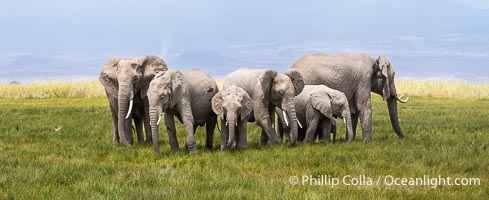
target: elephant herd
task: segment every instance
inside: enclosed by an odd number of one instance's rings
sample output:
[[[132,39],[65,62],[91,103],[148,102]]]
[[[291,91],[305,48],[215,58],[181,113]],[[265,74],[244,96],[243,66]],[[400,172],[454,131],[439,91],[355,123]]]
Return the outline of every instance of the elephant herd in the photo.
[[[381,95],[387,103],[392,127],[400,138],[404,137],[398,118],[397,102],[405,103],[409,100],[398,97],[394,81],[395,72],[388,60],[381,54],[377,59],[362,53],[348,53],[339,55],[313,54],[304,56],[295,62],[290,69],[281,74],[272,69],[254,69],[240,68],[224,78],[222,89],[219,90],[214,79],[205,72],[195,69],[185,72],[169,69],[164,61],[156,56],[145,56],[133,59],[111,58],[103,67],[99,79],[104,87],[110,105],[114,128],[113,135],[113,142],[129,146],[134,142],[132,131],[134,127],[139,143],[152,142],[156,154],[160,154],[158,128],[162,114],[168,136],[171,150],[179,149],[174,117],[184,124],[186,136],[185,148],[190,152],[195,152],[197,148],[194,133],[198,126],[206,126],[206,148],[213,149],[213,133],[219,117],[221,122],[221,150],[231,149],[236,142],[236,149],[242,150],[247,148],[247,133],[246,126],[248,122],[255,122],[262,130],[259,144],[264,145],[269,142],[273,145],[279,145],[285,136],[288,145],[293,146],[298,142],[309,143],[317,137],[323,141],[330,141],[330,133],[333,132],[333,142],[336,138],[336,117],[343,118],[346,124],[346,142],[355,140],[358,119],[360,119],[363,141],[371,140],[372,115],[371,92]],[[278,119],[279,135],[273,126],[276,115]]]

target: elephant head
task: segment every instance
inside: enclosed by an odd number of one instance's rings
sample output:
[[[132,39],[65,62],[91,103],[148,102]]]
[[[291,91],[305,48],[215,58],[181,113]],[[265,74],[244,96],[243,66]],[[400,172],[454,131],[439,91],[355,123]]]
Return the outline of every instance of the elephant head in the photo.
[[[126,137],[126,134],[130,134],[130,130],[125,130],[125,119],[128,119],[131,113],[133,104],[134,95],[140,95],[142,100],[144,99],[151,80],[152,80],[156,73],[167,70],[167,65],[162,59],[156,56],[146,56],[133,59],[124,59],[115,57],[110,59],[104,66],[99,78],[99,80],[105,88],[108,98],[113,98],[117,99],[118,105],[118,128],[121,141],[126,146],[130,144]]]
[[[152,132],[152,136],[154,148],[155,153],[159,154],[158,133],[158,127],[162,113],[176,106],[182,99],[187,92],[187,83],[184,78],[182,72],[175,70],[169,70],[167,71],[158,73],[151,82],[147,92],[147,96],[149,103],[149,108],[150,124]]]
[[[212,99],[212,109],[226,124],[229,128],[229,136],[227,145],[230,149],[235,141],[235,131],[238,121],[246,123],[252,111],[252,104],[251,99],[247,93],[241,88],[233,85],[218,92]]]
[[[349,143],[353,140],[353,136],[352,123],[349,105],[348,100],[344,94],[334,93],[329,93],[325,91],[317,91],[310,94],[310,102],[313,108],[317,110],[332,121],[334,121],[336,117],[340,117],[344,119],[346,123],[347,131],[347,142]]]
[[[384,56],[385,55],[380,55],[375,63],[374,68],[372,79],[372,92],[376,93],[382,96],[384,101],[387,101],[391,124],[393,128],[397,135],[401,138],[405,137],[403,132],[400,127],[398,115],[397,105],[397,101],[404,103],[408,102],[409,98],[403,100],[402,97],[398,97],[394,81],[395,72],[390,63]]]
[[[294,145],[297,140],[298,130],[297,124],[301,126],[297,118],[295,108],[295,104],[294,97],[301,93],[304,87],[304,83],[303,78],[298,71],[293,69],[289,69],[283,74],[277,74],[271,81],[270,94],[271,98],[271,103],[276,106],[282,109],[286,126],[290,125],[291,135],[289,145]]]

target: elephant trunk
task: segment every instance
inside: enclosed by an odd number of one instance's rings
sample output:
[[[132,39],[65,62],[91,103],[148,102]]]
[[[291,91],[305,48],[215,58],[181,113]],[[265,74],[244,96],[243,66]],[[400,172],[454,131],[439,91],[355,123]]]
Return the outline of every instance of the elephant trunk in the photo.
[[[298,120],[296,114],[295,107],[295,103],[293,100],[289,100],[289,102],[285,103],[283,107],[287,114],[287,116],[290,122],[290,133],[289,144],[287,145],[291,146],[295,145],[297,140],[298,134]]]
[[[228,124],[229,132],[228,130],[229,136],[227,144],[228,148],[231,148],[235,142],[236,128],[237,120],[236,122],[237,118],[236,113],[235,115],[234,113],[227,116],[226,123]]]
[[[392,97],[387,100],[388,107],[391,123],[392,126],[397,135],[401,138],[404,138],[405,136],[402,130],[401,129],[398,116],[397,99],[396,97]]]
[[[151,108],[149,109],[150,123],[152,135],[153,145],[155,154],[159,155],[158,154],[160,153],[159,148],[159,144],[158,142],[159,140],[158,135],[159,137],[158,130],[158,124],[157,120],[159,120],[159,114],[156,108]]]
[[[128,111],[128,107],[129,101],[132,101],[132,93],[130,89],[126,89],[127,86],[125,87],[122,85],[119,86],[118,101],[118,126],[119,136],[122,144],[126,146],[130,146],[130,142],[128,140],[128,136],[130,132],[130,130],[126,130],[126,116]]]

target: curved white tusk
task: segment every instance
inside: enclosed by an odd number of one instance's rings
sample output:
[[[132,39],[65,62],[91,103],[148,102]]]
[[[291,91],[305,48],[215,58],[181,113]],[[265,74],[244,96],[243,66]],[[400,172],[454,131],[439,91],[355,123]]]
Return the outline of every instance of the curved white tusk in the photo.
[[[344,123],[346,124],[346,120],[347,119],[343,118]]]
[[[300,128],[302,129],[303,128],[300,122],[299,121],[298,119],[297,122]]]
[[[129,109],[126,115],[125,119],[128,119],[132,110],[133,104],[133,100],[130,101]]]
[[[235,126],[238,126],[237,122],[235,122]]]
[[[289,125],[286,113],[287,112],[283,111],[283,115],[287,128]]]
[[[401,97],[396,97],[397,100],[402,103],[408,103],[409,99],[409,98],[408,96],[405,100],[401,99],[405,96],[403,95],[399,96]]]
[[[228,126],[228,122],[226,120],[225,126]]]
[[[158,120],[156,125],[158,126],[160,122],[161,118],[161,115],[160,117],[159,115]]]

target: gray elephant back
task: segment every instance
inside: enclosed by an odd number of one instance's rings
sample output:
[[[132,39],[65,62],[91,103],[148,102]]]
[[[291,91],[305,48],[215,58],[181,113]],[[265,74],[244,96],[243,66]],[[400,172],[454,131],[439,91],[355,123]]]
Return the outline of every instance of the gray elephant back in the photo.
[[[249,96],[253,99],[254,97],[254,87],[257,83],[259,79],[260,75],[264,70],[257,70],[246,68],[241,68],[229,74],[224,80],[223,85],[223,89],[224,89],[232,85],[236,85],[236,86],[241,88],[247,92]]]
[[[211,101],[213,96],[218,92],[218,88],[216,83],[212,77],[207,73],[197,69],[192,69],[194,70],[187,71],[182,74],[187,82],[191,97],[191,105],[194,118],[194,123],[198,125],[202,125],[211,117],[215,115],[212,109]]]
[[[364,80],[370,80],[370,78],[364,76],[371,76],[372,71],[372,67],[375,63],[376,59],[364,53],[346,53],[344,54],[335,55],[319,54],[312,54],[304,56],[295,62],[291,68],[299,71],[303,77],[304,83],[307,85],[325,85],[332,89],[338,90],[344,93],[350,101],[353,97],[353,93],[361,82]]]

